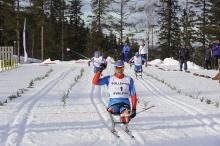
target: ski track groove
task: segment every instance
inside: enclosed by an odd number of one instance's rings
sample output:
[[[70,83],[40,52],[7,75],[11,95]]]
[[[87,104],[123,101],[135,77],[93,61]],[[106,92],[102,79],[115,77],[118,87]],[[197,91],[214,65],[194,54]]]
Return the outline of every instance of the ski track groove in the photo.
[[[5,146],[9,146],[13,145],[20,146],[22,141],[25,134],[25,128],[27,125],[28,118],[35,104],[43,97],[47,94],[47,92],[54,88],[60,80],[64,79],[70,72],[76,70],[71,68],[71,69],[62,72],[54,79],[49,82],[43,86],[43,90],[39,90],[18,106],[17,115],[11,123],[5,135],[6,135],[2,142],[5,143]],[[220,123],[218,119],[210,117],[199,109],[190,105],[187,105],[184,101],[180,101],[175,99],[164,91],[159,90],[159,87],[155,85],[152,81],[146,80],[142,79],[137,80],[146,90],[151,92],[156,96],[162,99],[168,103],[173,105],[192,116],[196,120],[204,124],[207,129],[209,133],[215,134],[216,138],[219,139],[216,134],[220,135]],[[98,114],[105,127],[108,129],[111,135],[111,129],[108,122],[109,118],[101,112],[106,110],[106,106],[102,97],[103,88],[100,86],[96,86],[92,85],[90,95],[90,99]],[[141,141],[145,141],[138,133],[134,131],[135,133],[135,138],[133,139],[137,144],[141,145]],[[115,144],[117,145],[121,145],[120,142],[125,141],[121,136]],[[96,90],[94,89],[98,89],[98,97],[94,96]],[[143,77],[151,78],[146,75],[146,72],[143,72]],[[123,137],[127,137],[126,133],[120,131],[120,133],[123,133]],[[130,70],[129,73],[132,76],[134,76]],[[122,130],[122,125],[118,127]],[[137,141],[136,136],[138,139]],[[101,107],[100,105],[101,102]],[[133,131],[132,132],[134,135]]]
[[[152,81],[145,80],[141,79],[143,80],[139,80],[145,88],[149,90],[156,96],[160,98],[164,99],[169,103],[176,106],[178,108],[182,110],[190,115],[195,119],[205,125],[206,125],[206,128],[210,130],[208,131],[211,132],[213,134],[220,134],[220,129],[218,125],[219,124],[215,119],[211,118],[210,118],[205,114],[198,109],[189,105],[188,105],[182,101],[178,101],[165,93],[165,92],[160,91],[158,87],[151,82]],[[143,75],[147,77],[148,77],[144,71],[143,74]],[[216,136],[218,139],[220,138]],[[218,127],[213,127],[216,126]],[[161,96],[158,96],[159,95]]]
[[[30,96],[28,99],[21,103],[21,106],[18,107],[17,115],[11,123],[12,123],[9,127],[6,133],[7,133],[4,139],[3,140],[5,144],[5,146],[11,146],[13,145],[20,146],[24,136],[25,132],[25,128],[27,124],[28,118],[29,115],[34,107],[34,106],[40,99],[46,95],[48,91],[49,91],[55,86],[56,86],[59,81],[63,79],[70,73],[75,70],[76,70],[76,68],[72,68],[70,69],[61,73],[54,79],[50,81],[48,82],[50,83],[45,84],[42,89],[43,89]]]
[[[104,111],[107,109],[99,109],[101,108],[97,106],[98,102],[97,104],[94,98],[95,96],[94,97],[95,92],[94,92],[97,86],[98,88],[98,92],[100,92],[101,87],[96,85],[92,85],[91,91],[90,94],[90,99],[92,103],[92,104],[95,108],[99,117],[104,125],[104,128],[105,126],[108,130],[110,135],[111,134],[113,136],[111,137],[115,137],[115,139],[117,139],[117,141],[116,146],[120,146],[120,140],[121,140],[120,138],[116,138],[115,136],[111,133],[111,128],[109,126],[107,122],[101,112],[101,111],[105,110]]]
[[[135,84],[139,84],[146,89],[147,89],[148,92],[150,90],[148,89],[144,86],[143,85],[140,81],[141,80],[143,80],[143,78],[137,78],[136,77],[134,73],[133,67],[129,69],[131,71],[128,71],[127,70],[126,75],[128,75],[133,78],[133,79],[135,83]],[[143,135],[138,134],[136,131],[133,130],[131,131],[134,131],[133,134],[135,131],[135,136],[136,134],[140,135],[136,138],[140,139],[138,140],[142,142],[139,142],[143,144],[142,145],[146,144],[146,140],[144,139]],[[145,104],[143,103],[144,104],[139,104],[144,101],[143,100],[139,100],[141,99],[137,97],[138,99],[138,104],[143,105]],[[168,133],[166,131],[161,129],[161,131],[163,131],[164,133]],[[139,86],[135,86],[137,90],[137,88]],[[143,73],[142,76],[143,77]]]
[[[196,118],[198,120],[204,124],[209,128],[210,128],[214,131],[215,131],[216,134],[220,134],[220,130],[219,123],[216,119],[212,118],[209,117],[198,109],[192,106],[188,105],[182,101],[179,101],[171,97],[172,96],[165,95],[165,98],[171,102],[172,103],[177,105],[175,106],[177,106],[186,112],[190,114]],[[151,88],[155,88],[155,91],[156,89],[158,93],[162,95],[162,92],[154,85],[153,84],[153,83],[149,81],[149,84],[153,87]]]

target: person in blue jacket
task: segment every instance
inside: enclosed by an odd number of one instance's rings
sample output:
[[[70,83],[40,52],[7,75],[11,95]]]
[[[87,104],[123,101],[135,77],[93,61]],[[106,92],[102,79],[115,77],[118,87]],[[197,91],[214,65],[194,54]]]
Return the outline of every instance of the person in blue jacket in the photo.
[[[93,80],[93,84],[98,85],[107,85],[108,89],[109,96],[109,100],[107,110],[110,113],[116,115],[120,115],[120,121],[125,124],[129,123],[130,119],[135,117],[136,115],[136,110],[137,100],[135,88],[134,81],[131,77],[124,74],[124,62],[120,60],[119,60],[117,61],[116,61],[114,66],[115,68],[115,73],[112,75],[110,75],[100,78],[101,73],[105,68],[106,67],[101,65],[101,66],[99,71],[94,75]],[[130,104],[130,97],[131,99],[131,103],[133,104]]]
[[[219,39],[215,41],[215,42],[212,46],[212,53],[214,60],[214,65],[218,67],[218,73],[211,79],[215,80],[219,80],[219,84],[220,82],[220,43]]]
[[[129,54],[130,48],[128,44],[126,43],[125,43],[122,50],[123,57],[123,61],[126,62],[128,62]]]

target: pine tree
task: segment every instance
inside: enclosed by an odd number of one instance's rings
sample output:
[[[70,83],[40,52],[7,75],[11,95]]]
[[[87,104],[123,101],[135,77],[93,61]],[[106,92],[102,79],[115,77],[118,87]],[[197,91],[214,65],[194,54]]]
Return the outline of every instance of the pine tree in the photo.
[[[198,30],[197,32],[197,36],[196,41],[201,43],[203,48],[205,48],[205,46],[208,40],[207,41],[206,28],[209,26],[210,22],[211,6],[212,6],[211,1],[212,0],[193,0],[193,1],[189,3],[191,4],[195,7],[193,8],[198,10],[196,12],[197,15],[195,21],[195,26]]]
[[[44,58],[44,24],[45,20],[43,19],[45,19],[44,8],[44,1],[42,0],[31,0],[32,4],[32,12],[33,14],[31,15],[35,15],[36,19],[36,22],[38,27],[40,31],[38,32],[41,34],[40,37],[40,43],[41,41],[40,46],[41,50],[40,53],[37,54],[40,54],[41,57],[40,57],[42,61]]]
[[[79,40],[79,29],[81,22],[82,24],[82,18],[81,20],[82,14],[81,9],[82,5],[81,2],[82,4],[81,0],[72,0],[70,3],[69,15],[70,17],[70,25],[72,25],[73,35],[74,41],[76,41],[76,42],[73,47],[75,49],[79,46],[77,45]]]
[[[89,38],[88,42],[88,46],[90,49],[89,53],[90,52],[92,52],[98,49],[101,51],[101,50],[105,50],[102,48],[106,48],[106,43],[107,37],[104,35],[103,30],[107,27],[106,24],[105,19],[106,9],[109,3],[109,0],[92,0],[91,2],[92,12],[93,14],[89,17],[92,19],[91,22],[91,36]],[[91,44],[89,41],[91,41],[92,40]]]
[[[211,13],[208,18],[209,18],[210,23],[207,26],[204,30],[204,31],[207,35],[209,40],[212,41],[215,39],[220,37],[220,11],[219,9],[220,5],[220,1],[212,0],[210,0],[211,8],[210,13],[211,11]]]
[[[120,39],[119,37],[120,43],[121,49],[122,47],[122,46],[124,38],[124,32],[125,28],[132,25],[133,24],[129,23],[126,21],[130,13],[129,7],[128,4],[131,0],[113,0],[111,3],[111,7],[109,9],[110,13],[111,12],[109,17],[108,18],[111,28],[112,28],[117,32],[119,33]],[[115,14],[112,14],[113,13]]]
[[[80,0],[74,0],[70,1],[69,11],[70,21],[70,26],[71,34],[69,36],[68,43],[74,51],[76,51],[80,53],[83,53],[85,47],[86,33],[84,29],[84,22],[82,18],[83,13],[81,11],[82,6],[82,1]],[[67,34],[69,33],[67,32],[66,32]],[[83,37],[81,36],[84,35]],[[73,53],[72,55],[74,55]]]
[[[110,2],[110,0],[92,0],[91,3],[93,14],[93,20],[92,20],[95,24],[96,31],[102,31],[102,27],[106,25],[104,21],[104,20],[106,13],[106,9],[108,5]]]
[[[199,46],[197,46],[194,50],[192,57],[192,61],[200,65],[203,65],[204,63],[205,52],[206,47],[205,47],[209,42],[209,36],[210,28],[214,27],[213,26],[212,21],[211,11],[212,3],[211,1],[213,0],[199,0],[201,1],[195,0],[193,0],[189,2],[189,4],[195,12],[194,18],[192,22],[192,24],[195,29],[194,42],[198,44],[199,42]]]
[[[16,25],[15,12],[15,1],[13,0],[0,0],[0,45],[13,45],[13,41],[17,38],[14,37]]]
[[[180,22],[182,28],[181,37],[183,38],[181,38],[184,45],[189,47],[191,47],[187,49],[193,48],[192,47],[192,44],[196,43],[195,42],[196,35],[196,31],[194,27],[194,20],[196,15],[194,9],[193,11],[193,7],[188,1],[188,0],[186,1],[186,5],[184,9],[183,10],[180,20],[181,24]]]
[[[45,56],[46,54],[46,56],[50,55],[52,59],[60,59],[62,60],[64,55],[65,41],[64,43],[65,36],[64,32],[65,30],[66,18],[64,17],[65,13],[64,13],[66,8],[66,4],[64,0],[46,0],[48,1],[44,1],[44,6],[46,11],[47,9],[47,12],[45,12],[49,18],[45,20],[46,27],[45,32],[45,46],[47,49]],[[50,38],[50,39],[47,38],[47,34]]]
[[[160,43],[161,51],[161,56],[162,58],[169,57],[178,57],[178,50],[180,47],[180,43],[181,39],[180,36],[179,19],[177,16],[178,12],[180,9],[177,0],[160,0],[160,5],[157,5],[158,9],[157,14],[158,12],[159,17],[159,21],[158,22],[160,29],[159,39]]]

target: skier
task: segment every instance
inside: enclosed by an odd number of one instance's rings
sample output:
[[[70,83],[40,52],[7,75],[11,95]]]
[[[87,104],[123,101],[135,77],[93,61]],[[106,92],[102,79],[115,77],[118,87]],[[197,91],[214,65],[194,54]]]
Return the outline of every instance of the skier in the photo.
[[[107,63],[104,58],[105,57],[101,56],[99,51],[95,51],[93,59],[92,57],[88,63],[89,67],[90,65],[90,63],[93,62],[94,69],[94,73],[95,73],[99,70],[100,66],[101,63],[102,65],[102,63],[106,65],[107,65]]]
[[[137,78],[137,73],[140,72],[142,77],[142,61],[145,61],[144,58],[140,57],[142,56],[138,54],[140,53],[136,52],[135,55],[136,56],[134,56],[130,59],[128,63],[130,64],[133,63],[134,65],[134,70]]]
[[[125,123],[123,124],[128,124],[130,120],[136,116],[136,110],[137,100],[135,88],[133,79],[130,77],[124,74],[124,62],[120,60],[119,60],[117,61],[116,61],[114,66],[115,68],[115,74],[113,75],[109,75],[102,78],[100,78],[101,72],[107,67],[103,64],[101,64],[98,72],[94,75],[93,80],[93,84],[98,85],[106,85],[108,86],[109,100],[107,110],[110,114],[116,115],[120,115],[120,122]],[[132,108],[130,111],[131,107],[129,99],[129,98],[131,98]]]

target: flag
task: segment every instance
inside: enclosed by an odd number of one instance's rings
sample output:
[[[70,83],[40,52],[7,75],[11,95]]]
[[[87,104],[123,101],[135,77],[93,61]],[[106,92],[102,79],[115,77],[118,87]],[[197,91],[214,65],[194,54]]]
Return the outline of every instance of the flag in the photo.
[[[27,61],[28,56],[26,50],[26,18],[24,19],[24,23],[23,36],[23,41],[24,55],[24,63],[28,62]]]

